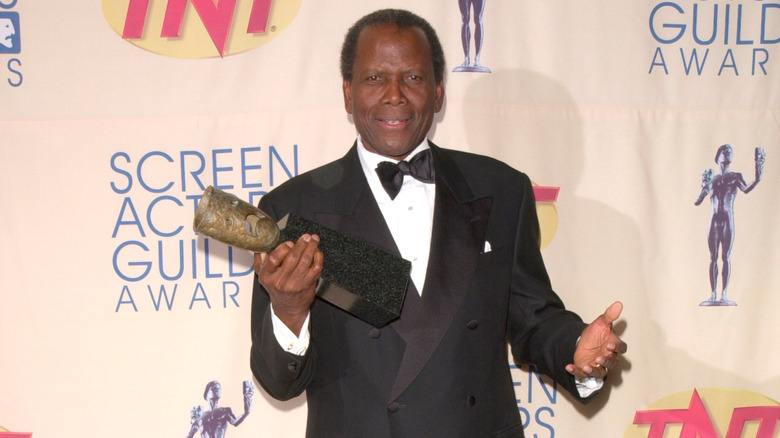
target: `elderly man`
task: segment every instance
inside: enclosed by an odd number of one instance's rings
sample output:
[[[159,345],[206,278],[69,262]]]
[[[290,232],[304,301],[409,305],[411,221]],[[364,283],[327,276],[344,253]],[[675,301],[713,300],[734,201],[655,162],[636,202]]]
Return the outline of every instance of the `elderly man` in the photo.
[[[263,197],[259,207],[276,219],[292,212],[401,256],[412,262],[411,279],[400,318],[381,328],[374,327],[323,301],[313,299],[323,262],[316,235],[305,234],[296,242],[285,242],[269,253],[255,255],[256,280],[253,298],[251,368],[265,390],[278,399],[289,399],[306,391],[308,406],[307,437],[523,437],[523,431],[508,364],[507,340],[517,361],[534,364],[582,401],[590,397],[627,347],[612,331],[612,322],[619,317],[623,305],[616,303],[589,325],[567,310],[551,288],[538,245],[539,229],[529,177],[494,159],[438,147],[425,138],[444,100],[444,55],[436,33],[426,21],[406,11],[381,10],[362,18],[348,31],[342,48],[341,69],[345,110],[353,116],[358,138],[343,158],[290,180]]]

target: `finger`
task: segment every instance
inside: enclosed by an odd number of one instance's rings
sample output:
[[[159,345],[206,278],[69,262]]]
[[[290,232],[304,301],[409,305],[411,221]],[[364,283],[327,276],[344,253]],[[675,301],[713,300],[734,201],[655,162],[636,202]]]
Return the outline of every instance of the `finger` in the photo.
[[[307,234],[303,234],[298,240],[289,255],[289,260],[293,267],[293,273],[297,276],[305,276],[314,261],[314,253],[317,248],[317,242],[313,240],[311,235]]]
[[[275,273],[279,270],[287,256],[290,252],[293,246],[292,242],[287,241],[279,245],[271,252],[267,254],[266,259],[261,266],[261,273],[268,275]]]
[[[317,280],[322,272],[324,260],[324,254],[318,249],[319,239],[318,235],[312,235],[312,241],[307,249],[312,251],[312,261],[305,275],[305,279],[310,282],[313,282]]]
[[[255,272],[255,273],[259,274],[260,270],[262,266],[265,262],[269,254],[265,253],[255,253],[254,255],[254,259],[253,268]]]
[[[617,320],[622,312],[623,306],[620,301],[616,301],[609,306],[606,310],[603,315],[605,318],[607,323],[610,324]]]
[[[615,345],[612,349],[615,353],[622,354],[626,353],[627,349],[627,344],[621,340],[619,338]]]

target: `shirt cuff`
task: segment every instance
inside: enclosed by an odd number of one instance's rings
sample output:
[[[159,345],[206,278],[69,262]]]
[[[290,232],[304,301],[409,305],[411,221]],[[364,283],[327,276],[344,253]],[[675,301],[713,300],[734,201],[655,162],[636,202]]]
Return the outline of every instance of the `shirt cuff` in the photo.
[[[309,325],[310,313],[306,317],[300,336],[297,336],[274,314],[272,305],[270,305],[271,316],[274,335],[281,348],[290,353],[300,356],[304,355],[308,350],[310,339]]]
[[[603,387],[604,381],[603,379],[594,377],[587,377],[583,379],[575,377],[575,381],[576,387],[580,397],[584,398],[588,398]]]

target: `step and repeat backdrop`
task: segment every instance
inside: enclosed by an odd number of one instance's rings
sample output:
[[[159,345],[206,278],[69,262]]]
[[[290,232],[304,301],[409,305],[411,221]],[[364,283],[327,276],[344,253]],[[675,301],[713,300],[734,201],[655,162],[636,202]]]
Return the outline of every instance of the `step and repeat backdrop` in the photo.
[[[630,347],[619,369],[612,370],[603,395],[588,406],[578,405],[531,366],[511,364],[519,408],[529,437],[780,437],[780,269],[780,2],[768,0],[579,1],[501,0],[376,1],[255,0],[0,0],[0,437],[201,437],[190,419],[223,409],[225,437],[301,437],[305,430],[306,396],[278,403],[256,386],[248,366],[252,255],[193,233],[192,218],[203,189],[212,184],[252,203],[289,178],[341,156],[353,142],[356,130],[344,109],[337,61],[346,28],[366,13],[385,7],[406,8],[428,19],[438,31],[447,56],[446,102],[429,136],[441,146],[494,156],[529,174],[540,189],[538,201],[545,257],[554,287],[569,307],[589,322],[617,298],[626,306],[616,329]]]

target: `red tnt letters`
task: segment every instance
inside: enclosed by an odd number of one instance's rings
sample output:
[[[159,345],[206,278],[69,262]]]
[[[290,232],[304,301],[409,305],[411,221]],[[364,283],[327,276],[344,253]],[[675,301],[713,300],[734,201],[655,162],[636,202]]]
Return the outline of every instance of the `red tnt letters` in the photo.
[[[665,429],[668,424],[682,424],[680,438],[720,438],[706,409],[697,391],[694,389],[689,405],[687,409],[672,409],[637,411],[634,420],[633,424],[651,425],[646,438],[663,438]],[[734,409],[725,438],[740,438],[747,422],[757,422],[759,426],[755,438],[773,438],[777,429],[777,425],[780,420],[780,406],[757,406],[753,407],[739,407]]]
[[[192,3],[199,17],[220,55],[224,56],[231,24],[235,11],[236,0],[220,0],[216,2],[212,0],[168,0],[160,36],[164,38],[177,37],[181,36],[181,30],[185,9],[188,2]],[[143,34],[150,0],[130,0],[128,7],[122,38],[127,39],[141,38]],[[272,0],[254,0],[249,19],[247,33],[264,33],[267,26]]]

